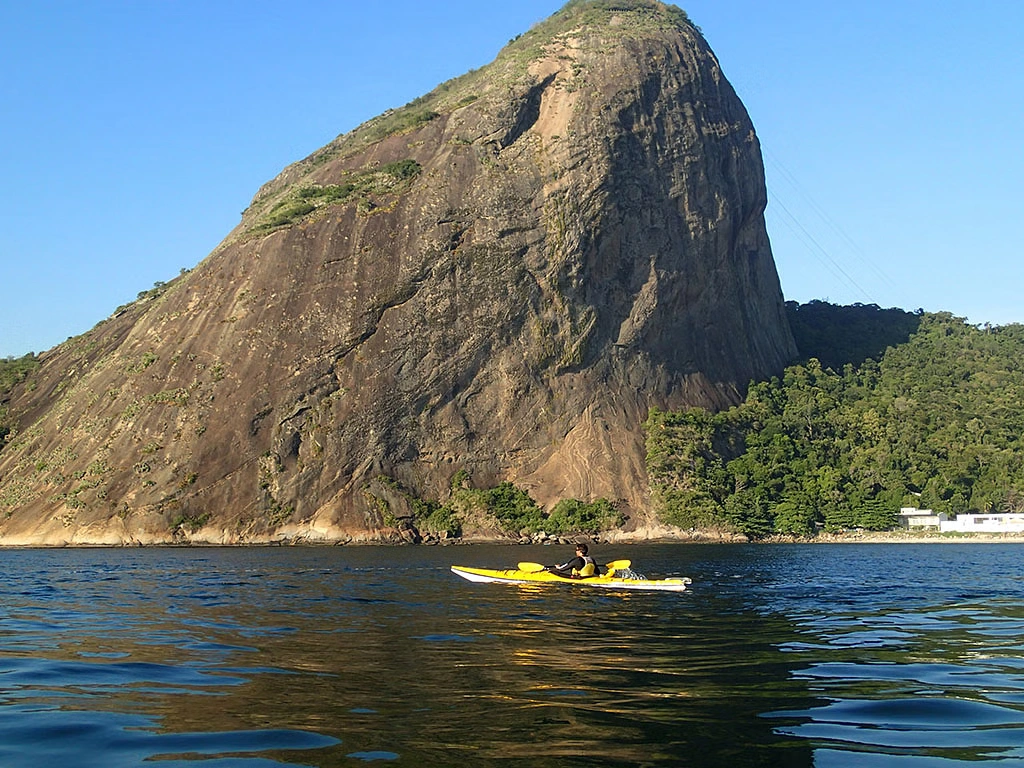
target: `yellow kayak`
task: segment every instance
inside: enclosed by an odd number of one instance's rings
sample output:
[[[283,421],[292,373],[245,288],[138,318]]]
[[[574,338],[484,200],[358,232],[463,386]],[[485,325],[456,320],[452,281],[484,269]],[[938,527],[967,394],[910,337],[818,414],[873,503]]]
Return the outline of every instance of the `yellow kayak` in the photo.
[[[583,578],[568,578],[543,570],[543,566],[538,566],[541,570],[533,568],[523,569],[524,563],[519,568],[499,570],[459,566],[451,566],[451,571],[457,575],[472,582],[485,583],[526,584],[555,584],[614,589],[675,591],[680,592],[685,590],[691,579],[687,578],[648,579],[639,577],[627,568],[623,569],[614,569],[608,574]]]

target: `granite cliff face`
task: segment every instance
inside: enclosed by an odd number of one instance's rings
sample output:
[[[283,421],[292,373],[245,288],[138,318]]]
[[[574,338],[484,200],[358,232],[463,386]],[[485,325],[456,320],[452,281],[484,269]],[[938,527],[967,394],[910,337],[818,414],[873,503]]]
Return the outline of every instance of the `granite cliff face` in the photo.
[[[369,540],[391,536],[374,480],[384,475],[423,497],[443,499],[456,472],[465,469],[478,488],[510,479],[545,505],[564,497],[616,499],[636,516],[648,505],[641,424],[649,407],[724,406],[735,403],[751,379],[778,372],[795,354],[762,215],[766,198],[760,152],[752,124],[703,38],[678,9],[645,0],[615,4],[576,2],[508,45],[491,65],[443,85],[418,101],[373,120],[285,170],[260,190],[237,228],[197,267],[46,354],[39,370],[10,400],[20,428],[0,454],[0,543],[318,540]]]

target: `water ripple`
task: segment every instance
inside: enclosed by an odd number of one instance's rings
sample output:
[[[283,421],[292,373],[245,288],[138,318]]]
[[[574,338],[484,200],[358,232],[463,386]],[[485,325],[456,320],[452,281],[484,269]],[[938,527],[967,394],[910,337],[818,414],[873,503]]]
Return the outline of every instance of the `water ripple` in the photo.
[[[1024,758],[1024,581],[1015,575],[1024,547],[913,547],[639,545],[606,553],[630,558],[648,573],[691,576],[693,590],[680,594],[593,594],[580,590],[469,584],[450,574],[450,564],[498,566],[522,560],[551,561],[553,554],[538,547],[9,551],[0,562],[0,763],[13,768],[59,765],[112,768],[147,765],[253,768],[275,765],[337,766],[371,762],[486,768],[555,768],[581,761],[627,767],[862,766],[919,768]]]

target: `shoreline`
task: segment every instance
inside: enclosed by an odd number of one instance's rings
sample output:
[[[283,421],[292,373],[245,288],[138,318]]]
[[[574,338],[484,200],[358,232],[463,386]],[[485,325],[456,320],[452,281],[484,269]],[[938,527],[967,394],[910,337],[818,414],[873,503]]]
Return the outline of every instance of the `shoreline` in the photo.
[[[941,544],[954,543],[1024,543],[1024,533],[1004,533],[988,532],[968,533],[958,532],[954,533],[892,531],[888,532],[873,532],[837,534],[820,534],[819,536],[806,539],[794,539],[792,543],[886,543],[895,544],[906,543],[910,544],[923,543]]]
[[[674,544],[700,544],[717,545],[744,544],[756,546],[789,545],[872,544],[1024,544],[1024,533],[941,533],[937,531],[908,531],[904,530],[880,532],[858,531],[839,533],[821,533],[811,537],[773,536],[757,539],[720,531],[680,531],[661,526],[652,526],[629,531],[610,531],[595,535],[583,534],[549,536],[543,539],[530,539],[480,535],[449,539],[427,540],[416,543],[400,538],[374,537],[333,539],[310,537],[284,537],[273,539],[245,541],[220,541],[198,537],[188,540],[68,541],[44,541],[27,537],[23,540],[5,541],[0,537],[0,550],[41,549],[241,548],[307,547],[311,548],[381,546],[398,547],[458,547],[480,545],[532,546],[567,545],[582,541],[599,545]]]

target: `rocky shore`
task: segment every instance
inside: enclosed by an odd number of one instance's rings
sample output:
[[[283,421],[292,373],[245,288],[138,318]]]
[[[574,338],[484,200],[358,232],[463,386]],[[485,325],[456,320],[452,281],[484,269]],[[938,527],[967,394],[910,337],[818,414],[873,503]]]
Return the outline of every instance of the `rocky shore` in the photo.
[[[1024,534],[1006,533],[948,533],[900,530],[877,532],[858,530],[835,533],[822,532],[812,537],[774,536],[752,541],[742,534],[720,529],[682,529],[655,522],[649,522],[627,529],[607,531],[598,534],[551,534],[544,532],[511,536],[495,531],[476,530],[471,534],[460,537],[444,537],[420,532],[410,527],[373,531],[352,531],[330,526],[285,527],[270,535],[250,536],[208,525],[195,531],[179,529],[173,533],[152,531],[147,532],[101,527],[55,531],[51,528],[14,536],[0,536],[0,548],[118,547],[161,546],[335,546],[380,545],[454,546],[480,544],[535,545],[539,544],[568,545],[583,541],[604,545],[651,543],[751,544],[760,545],[785,544],[877,544],[1024,543]]]

